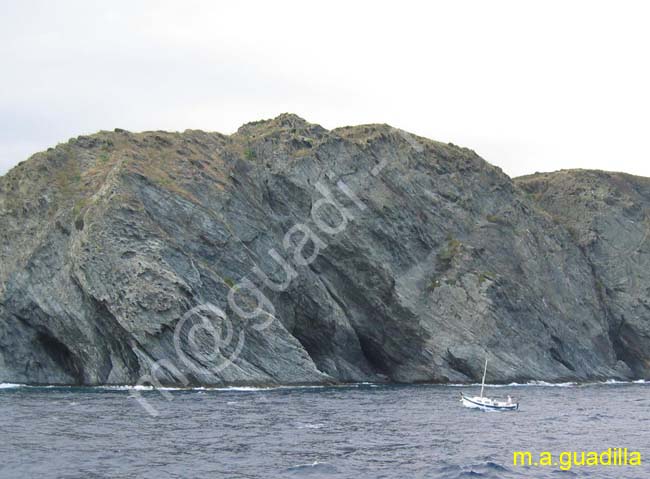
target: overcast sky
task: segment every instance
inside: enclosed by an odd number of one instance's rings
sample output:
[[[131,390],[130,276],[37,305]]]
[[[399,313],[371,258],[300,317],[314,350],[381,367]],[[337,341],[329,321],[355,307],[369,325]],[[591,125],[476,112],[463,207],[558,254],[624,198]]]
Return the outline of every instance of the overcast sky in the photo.
[[[512,176],[566,168],[599,168],[650,176],[648,148],[650,104],[650,45],[649,10],[643,2],[543,1],[356,2],[340,2],[150,1],[0,1],[0,175],[31,154],[78,135],[118,127],[136,131],[157,129],[178,130],[193,128],[230,133],[246,122],[292,112],[327,128],[362,123],[387,123],[426,137],[470,147]]]

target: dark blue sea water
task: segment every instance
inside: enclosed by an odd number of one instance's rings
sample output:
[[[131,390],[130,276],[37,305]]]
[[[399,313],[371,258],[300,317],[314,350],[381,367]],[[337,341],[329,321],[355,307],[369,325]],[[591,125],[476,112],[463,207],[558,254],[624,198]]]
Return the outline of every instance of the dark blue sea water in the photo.
[[[605,384],[565,387],[529,386],[490,388],[490,396],[514,395],[521,401],[521,411],[489,413],[463,408],[458,400],[459,390],[476,393],[477,387],[429,386],[360,386],[321,388],[286,388],[267,390],[192,390],[171,392],[171,402],[154,390],[142,394],[159,413],[158,417],[149,416],[127,389],[0,387],[0,478],[368,478],[650,478],[650,384]],[[559,467],[531,468],[513,467],[513,450],[534,452],[603,451],[610,447],[624,447],[642,453],[642,467],[574,467],[569,471],[559,471]]]

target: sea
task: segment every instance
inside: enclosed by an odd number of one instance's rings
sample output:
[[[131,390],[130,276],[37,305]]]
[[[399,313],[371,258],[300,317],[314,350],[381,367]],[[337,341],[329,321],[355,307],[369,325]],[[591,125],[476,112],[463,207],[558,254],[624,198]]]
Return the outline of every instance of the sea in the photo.
[[[363,384],[335,387],[228,388],[217,389],[155,390],[126,387],[35,387],[13,384],[0,384],[0,478],[355,478],[650,478],[650,382],[624,383],[609,382],[596,384],[516,384],[485,388],[490,397],[511,396],[521,404],[517,412],[485,412],[461,407],[459,393],[478,394],[480,386],[428,385],[394,386]],[[595,453],[607,463],[607,451],[623,451],[639,453],[641,465],[576,465],[582,453]],[[515,452],[530,452],[533,459],[530,465],[513,464]],[[533,465],[543,452],[553,457],[554,465]]]

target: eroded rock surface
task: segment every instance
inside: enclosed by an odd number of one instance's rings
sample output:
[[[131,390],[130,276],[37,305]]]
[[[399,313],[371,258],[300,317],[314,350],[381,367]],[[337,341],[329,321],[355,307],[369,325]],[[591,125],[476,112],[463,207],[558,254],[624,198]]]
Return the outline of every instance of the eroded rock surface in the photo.
[[[600,172],[562,172],[513,180],[470,150],[417,137],[381,124],[326,130],[287,113],[275,119],[247,124],[230,136],[199,131],[131,133],[121,130],[80,137],[23,161],[0,180],[0,382],[84,384],[134,384],[153,368],[163,384],[280,384],[358,381],[457,382],[478,380],[486,354],[490,360],[489,381],[626,379],[650,377],[650,254],[647,241],[650,180]],[[255,285],[273,307],[274,316],[242,317],[227,299],[233,285],[241,311],[250,312],[259,301],[241,284]],[[221,333],[216,354],[213,335],[195,330],[193,347],[186,344],[188,329],[204,321]],[[203,305],[221,309],[228,317],[187,313]]]

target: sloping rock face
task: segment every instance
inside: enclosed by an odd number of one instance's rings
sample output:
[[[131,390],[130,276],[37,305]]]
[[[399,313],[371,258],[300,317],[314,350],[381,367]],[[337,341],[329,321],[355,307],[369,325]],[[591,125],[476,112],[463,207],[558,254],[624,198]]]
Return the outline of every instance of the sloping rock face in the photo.
[[[287,113],[275,119],[247,124],[230,136],[199,131],[131,133],[121,130],[80,137],[32,157],[0,179],[0,382],[64,384],[133,384],[139,382],[185,385],[332,383],[353,381],[462,382],[480,379],[484,357],[490,359],[489,381],[628,379],[650,376],[647,246],[643,221],[649,198],[648,180],[589,172],[535,176],[514,181],[470,150],[417,137],[382,124],[326,130]]]
[[[583,253],[592,270],[597,293],[608,322],[615,352],[633,371],[635,376],[647,378],[650,367],[650,207],[650,179],[637,177],[625,174],[575,170],[535,175],[517,179],[517,184],[556,221],[567,229]]]

